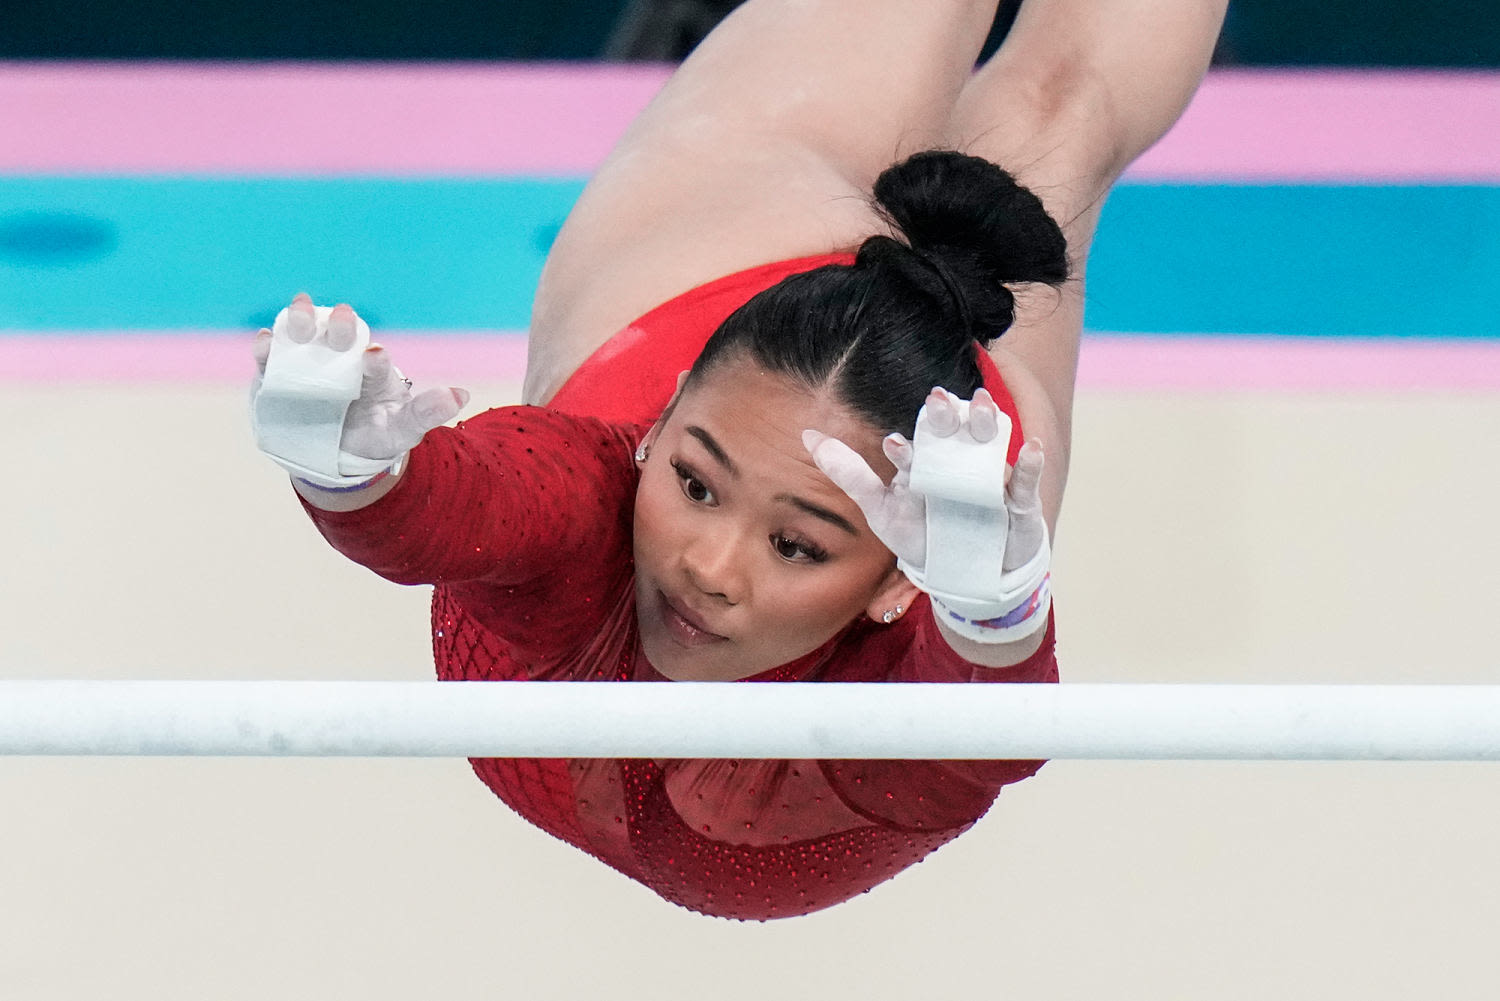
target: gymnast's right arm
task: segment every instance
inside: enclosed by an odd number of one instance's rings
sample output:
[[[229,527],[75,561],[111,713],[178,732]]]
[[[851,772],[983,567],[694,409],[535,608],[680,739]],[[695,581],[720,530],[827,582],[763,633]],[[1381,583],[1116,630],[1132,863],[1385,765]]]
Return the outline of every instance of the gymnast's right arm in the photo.
[[[259,448],[291,474],[293,484],[319,531],[341,553],[392,581],[409,584],[475,582],[515,585],[555,575],[558,568],[628,537],[629,503],[630,439],[613,426],[530,407],[493,409],[454,428],[440,426],[455,417],[468,396],[460,389],[432,389],[415,396],[381,347],[367,347],[368,331],[347,306],[317,310],[303,296],[256,340],[258,370],[250,414]]]

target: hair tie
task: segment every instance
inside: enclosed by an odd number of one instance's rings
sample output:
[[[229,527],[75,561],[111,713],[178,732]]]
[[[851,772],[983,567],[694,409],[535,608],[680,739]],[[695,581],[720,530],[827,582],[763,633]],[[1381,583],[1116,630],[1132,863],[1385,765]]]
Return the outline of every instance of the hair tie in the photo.
[[[916,248],[911,248],[913,253],[936,273],[956,306],[966,332],[973,338],[975,331],[975,323],[968,299],[959,280],[945,261],[939,255]]]

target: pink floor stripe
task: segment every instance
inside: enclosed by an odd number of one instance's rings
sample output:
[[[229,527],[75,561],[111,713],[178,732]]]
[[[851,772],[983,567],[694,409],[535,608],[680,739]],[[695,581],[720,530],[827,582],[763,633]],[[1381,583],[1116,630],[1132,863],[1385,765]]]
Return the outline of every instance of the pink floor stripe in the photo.
[[[1489,183],[1500,181],[1500,73],[1463,72],[1233,71],[1216,73],[1207,81],[1178,125],[1136,164],[1130,175],[1138,179],[1198,179],[1209,177],[1246,181],[1415,181]]]
[[[1100,390],[1277,391],[1500,391],[1500,341],[1344,339],[1309,339],[1274,337],[1193,337],[1089,334],[1085,339],[1078,379],[1080,388]]]
[[[1079,375],[1080,388],[1087,390],[1269,391],[1500,391],[1500,341],[1477,341],[1174,337],[1091,334],[1086,337]],[[245,382],[249,377],[248,339],[222,333],[127,335],[25,335],[0,337],[0,384],[165,384]],[[411,333],[392,331],[382,337],[405,369],[425,385],[521,380],[525,363],[525,337],[515,332]]]
[[[6,334],[0,337],[0,383],[49,384],[241,382],[251,378],[250,337],[221,332],[130,333],[126,334]],[[505,331],[445,332],[439,335],[384,331],[379,339],[393,351],[402,369],[429,384],[433,382],[519,380],[525,371],[526,335]]]
[[[577,174],[590,172],[668,76],[665,66],[585,64],[174,64],[0,62],[0,172],[454,174],[512,173]],[[1137,179],[1500,181],[1500,72],[1219,71],[1212,74],[1178,127],[1135,167]]]
[[[24,172],[390,173],[400,174],[587,173],[600,162],[631,119],[660,88],[668,73],[660,66],[533,64],[419,64],[341,65],[306,63],[252,64],[0,63],[0,135],[27,138],[2,144],[0,171]]]

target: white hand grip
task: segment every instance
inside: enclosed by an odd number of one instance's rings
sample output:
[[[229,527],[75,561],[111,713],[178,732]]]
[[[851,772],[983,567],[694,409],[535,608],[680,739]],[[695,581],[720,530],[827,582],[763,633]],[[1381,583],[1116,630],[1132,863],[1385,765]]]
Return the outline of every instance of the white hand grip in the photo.
[[[918,417],[914,436],[910,488],[930,499],[936,497],[985,507],[1005,509],[1005,489],[1004,476],[1011,433],[1011,419],[1003,412],[996,412],[997,434],[989,442],[979,443],[961,432],[946,436],[934,434],[925,404]],[[962,426],[968,422],[970,402],[953,398],[950,402],[957,409]]]
[[[340,352],[327,346],[326,335],[331,307],[315,307],[317,334],[307,344],[292,341],[287,330],[290,309],[282,309],[275,321],[270,355],[251,409],[257,446],[288,467],[337,481],[365,471],[340,467],[340,443],[348,405],[360,396],[363,373],[363,355],[370,342],[370,327],[362,320],[357,320],[355,344]]]
[[[924,495],[926,503],[926,556],[919,583],[928,593],[969,606],[976,602],[982,606],[1000,600],[1005,593],[1002,578],[1008,527],[1004,476],[1012,422],[1005,413],[997,413],[998,432],[992,440],[980,444],[962,430],[951,436],[934,434],[924,406],[916,424],[909,488]],[[962,428],[968,421],[969,401],[952,400],[958,410]]]

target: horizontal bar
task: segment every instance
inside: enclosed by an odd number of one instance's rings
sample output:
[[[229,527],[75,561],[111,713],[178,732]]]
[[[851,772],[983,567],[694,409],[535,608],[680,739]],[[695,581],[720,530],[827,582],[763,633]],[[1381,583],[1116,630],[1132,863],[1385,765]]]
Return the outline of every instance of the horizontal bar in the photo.
[[[143,755],[998,759],[1493,760],[1500,758],[1500,686],[1059,685],[595,683],[230,681],[0,681],[0,755]]]

